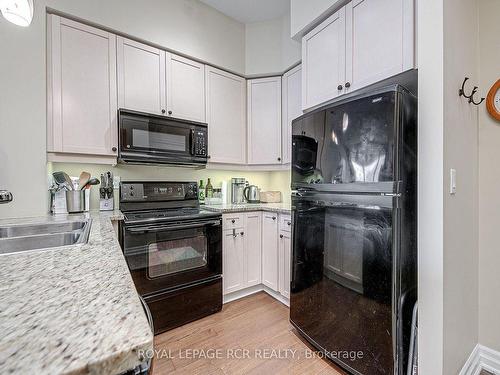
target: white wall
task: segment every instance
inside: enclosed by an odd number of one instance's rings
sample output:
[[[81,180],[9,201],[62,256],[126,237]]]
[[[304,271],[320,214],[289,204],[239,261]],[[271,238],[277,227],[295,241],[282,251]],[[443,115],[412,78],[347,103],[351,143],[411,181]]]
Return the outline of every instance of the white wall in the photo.
[[[419,122],[419,350],[419,372],[426,374],[458,374],[478,340],[478,190],[477,186],[478,166],[478,133],[477,108],[458,96],[458,89],[464,77],[469,75],[474,83],[478,80],[477,46],[478,28],[476,0],[420,0],[418,8]],[[449,168],[457,169],[457,191],[455,195],[449,195]]]
[[[138,2],[133,0],[44,0],[36,0],[33,24],[28,28],[17,27],[0,17],[0,87],[0,189],[8,189],[14,193],[14,202],[0,206],[0,217],[26,216],[47,213],[46,135],[46,55],[45,33],[46,27],[45,10],[46,6],[178,51],[240,73],[245,72],[245,34],[244,25],[195,0],[151,0]]]
[[[478,341],[478,261],[479,257],[478,242],[478,108],[459,96],[457,91],[465,76],[470,77],[472,83],[478,84],[479,75],[478,54],[478,17],[476,0],[444,0],[444,159],[444,294],[444,374],[458,374]],[[457,191],[455,195],[449,195],[449,168],[457,169]]]
[[[301,44],[290,38],[290,15],[288,14],[282,17],[265,21],[249,23],[245,25],[246,71],[246,75],[252,75],[281,73],[297,63],[301,60]]]
[[[499,270],[500,260],[499,230],[500,226],[500,169],[499,165],[500,153],[500,123],[490,117],[484,105],[479,108],[479,189],[480,215],[479,220],[480,232],[479,243],[480,247],[479,286],[479,343],[500,352],[500,321],[499,317],[500,305],[499,293],[500,289],[500,274]],[[486,97],[488,90],[500,76],[500,24],[499,20],[500,12],[500,0],[479,0],[480,72],[480,78],[479,85],[482,96]]]
[[[328,13],[334,8],[345,2],[345,0],[291,0],[291,25],[290,36],[298,40],[303,35],[303,31],[307,32],[322,20],[323,20]]]

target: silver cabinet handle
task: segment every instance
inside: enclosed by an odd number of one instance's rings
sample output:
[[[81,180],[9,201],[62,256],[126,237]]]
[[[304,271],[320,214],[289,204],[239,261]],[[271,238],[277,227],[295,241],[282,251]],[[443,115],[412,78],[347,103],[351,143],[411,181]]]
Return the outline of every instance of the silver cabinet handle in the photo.
[[[234,238],[237,237],[236,230],[233,228],[232,232],[233,230],[233,234],[232,234]]]
[[[0,204],[8,203],[12,201],[13,200],[13,196],[11,192],[4,190],[0,190]]]

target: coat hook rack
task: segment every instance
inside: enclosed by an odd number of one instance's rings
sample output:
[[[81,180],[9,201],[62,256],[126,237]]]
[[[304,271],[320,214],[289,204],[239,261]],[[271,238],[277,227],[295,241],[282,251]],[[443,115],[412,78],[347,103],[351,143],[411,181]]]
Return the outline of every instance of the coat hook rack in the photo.
[[[474,101],[474,96],[477,92],[478,87],[474,86],[470,94],[468,96],[465,92],[465,85],[468,79],[470,78],[466,77],[465,78],[460,89],[459,90],[459,97],[463,96],[468,99],[468,102],[473,104],[477,106],[481,104],[485,99],[486,98],[480,98],[482,99],[478,102]]]

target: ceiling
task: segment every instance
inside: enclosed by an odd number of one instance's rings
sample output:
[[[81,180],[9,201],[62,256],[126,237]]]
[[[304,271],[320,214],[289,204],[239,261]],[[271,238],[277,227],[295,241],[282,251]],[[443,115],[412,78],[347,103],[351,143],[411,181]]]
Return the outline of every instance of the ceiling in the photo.
[[[243,23],[248,23],[273,19],[283,16],[288,12],[290,5],[290,0],[199,0],[204,3],[218,10],[226,15]]]

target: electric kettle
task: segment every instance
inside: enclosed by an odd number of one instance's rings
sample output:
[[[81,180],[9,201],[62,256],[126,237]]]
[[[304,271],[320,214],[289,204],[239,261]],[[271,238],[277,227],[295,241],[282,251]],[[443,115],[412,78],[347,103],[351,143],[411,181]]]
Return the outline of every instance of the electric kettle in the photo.
[[[248,203],[260,203],[260,190],[257,186],[253,185],[248,185],[250,186],[245,187],[243,191],[243,195],[245,199],[246,199]]]

